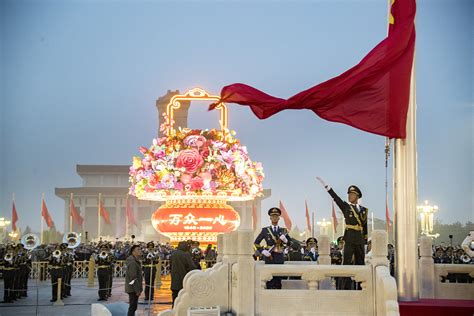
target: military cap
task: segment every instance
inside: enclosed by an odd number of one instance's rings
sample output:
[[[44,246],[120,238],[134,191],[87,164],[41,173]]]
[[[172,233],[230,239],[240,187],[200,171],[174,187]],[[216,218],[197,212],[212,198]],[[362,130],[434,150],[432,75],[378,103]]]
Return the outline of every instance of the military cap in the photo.
[[[344,237],[342,236],[341,236],[337,238],[337,244],[338,244],[342,241],[344,241]]]
[[[317,244],[318,243],[316,238],[315,237],[311,237],[307,239],[306,244],[313,243]]]
[[[352,192],[352,193],[356,193],[359,197],[360,198],[362,198],[362,194],[360,190],[357,186],[353,185],[349,186],[347,193],[348,193],[348,194]]]
[[[68,247],[68,243],[61,243],[60,246],[60,248],[67,248]]]
[[[154,241],[151,241],[146,244],[147,248],[151,248],[150,247],[154,248],[155,246],[153,242]]]
[[[280,209],[276,207],[273,207],[268,210],[268,215],[270,215],[270,216],[275,214],[281,216],[281,211]]]

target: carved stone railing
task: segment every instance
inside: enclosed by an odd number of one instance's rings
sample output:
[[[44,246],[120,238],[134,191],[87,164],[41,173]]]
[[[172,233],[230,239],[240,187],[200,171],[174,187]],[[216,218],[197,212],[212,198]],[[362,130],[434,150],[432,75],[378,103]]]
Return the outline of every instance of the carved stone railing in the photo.
[[[399,315],[399,310],[397,292],[397,288],[395,280],[390,274],[389,268],[385,266],[379,266],[375,268],[375,273],[376,315],[380,315],[395,316]]]

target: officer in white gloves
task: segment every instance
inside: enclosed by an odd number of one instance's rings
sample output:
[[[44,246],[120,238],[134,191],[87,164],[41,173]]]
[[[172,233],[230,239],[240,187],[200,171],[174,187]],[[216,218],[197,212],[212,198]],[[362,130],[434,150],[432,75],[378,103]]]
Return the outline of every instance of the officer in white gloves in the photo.
[[[291,243],[291,239],[286,228],[279,227],[278,224],[281,214],[281,209],[274,207],[267,211],[271,221],[271,225],[263,228],[255,240],[254,245],[255,249],[261,252],[264,257],[265,264],[284,264],[284,248]],[[266,283],[267,289],[281,289],[281,277],[275,277]],[[259,244],[265,239],[266,246],[264,247]]]

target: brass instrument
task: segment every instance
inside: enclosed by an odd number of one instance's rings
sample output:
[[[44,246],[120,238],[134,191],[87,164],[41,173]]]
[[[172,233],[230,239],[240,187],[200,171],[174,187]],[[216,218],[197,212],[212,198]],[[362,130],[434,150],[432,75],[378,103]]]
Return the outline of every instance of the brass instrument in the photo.
[[[11,261],[12,263],[13,258],[13,254],[10,252],[8,252],[4,257],[4,259],[5,261],[10,263]]]
[[[63,236],[63,243],[67,243],[69,249],[73,249],[79,246],[81,242],[81,237],[78,233],[74,232],[69,232]]]
[[[108,255],[109,254],[105,251],[101,251],[99,255],[99,258],[102,259],[106,259]]]
[[[148,252],[147,257],[146,255],[146,259],[151,260],[153,260],[155,258],[155,254],[152,252]]]
[[[55,250],[52,255],[52,257],[56,259],[56,260],[60,260],[61,258],[62,252],[59,250]]]
[[[471,257],[469,255],[465,254],[463,254],[460,258],[463,263],[469,263],[471,261]]]
[[[23,244],[25,249],[30,250],[32,250],[39,246],[40,242],[40,240],[38,236],[34,234],[30,233],[25,235],[21,238],[21,243]]]

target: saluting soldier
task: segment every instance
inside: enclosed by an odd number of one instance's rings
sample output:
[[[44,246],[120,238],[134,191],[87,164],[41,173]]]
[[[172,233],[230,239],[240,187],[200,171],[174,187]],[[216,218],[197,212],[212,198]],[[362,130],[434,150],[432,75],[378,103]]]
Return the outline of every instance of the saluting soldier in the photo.
[[[48,267],[50,271],[52,288],[52,299],[49,301],[52,302],[57,301],[58,297],[57,298],[58,288],[58,279],[61,278],[64,283],[63,274],[64,265],[62,253],[59,245],[57,245],[49,258],[49,262]],[[60,296],[63,296],[62,292]]]
[[[155,246],[152,240],[146,244],[147,248],[144,253],[143,267],[145,286],[145,296],[144,300],[146,301],[154,299],[154,285],[159,257],[157,255],[155,251]]]
[[[98,301],[102,301],[107,300],[108,295],[108,291],[110,271],[111,260],[108,248],[104,243],[100,248],[99,254],[97,256],[95,262],[97,266],[97,273],[99,284],[99,288],[98,293],[99,297]]]
[[[303,258],[304,261],[317,261],[319,256],[317,249],[317,240],[315,237],[311,237],[307,239],[306,244],[307,246],[305,254]]]
[[[283,253],[285,245],[290,244],[291,239],[286,228],[279,227],[278,224],[281,214],[281,210],[276,207],[271,207],[268,212],[271,221],[271,225],[263,228],[255,240],[254,245],[255,249],[261,252],[264,257],[265,264],[284,264],[284,255]],[[281,277],[275,277],[266,283],[267,289],[281,289]],[[263,247],[259,244],[264,240],[267,246]]]
[[[3,272],[4,286],[4,298],[3,303],[12,303],[15,299],[14,285],[15,265],[15,258],[14,249],[15,249],[14,245],[7,245],[6,249],[6,253],[2,259]]]

